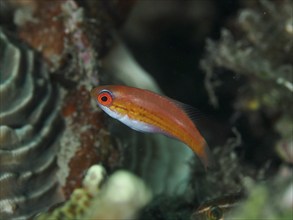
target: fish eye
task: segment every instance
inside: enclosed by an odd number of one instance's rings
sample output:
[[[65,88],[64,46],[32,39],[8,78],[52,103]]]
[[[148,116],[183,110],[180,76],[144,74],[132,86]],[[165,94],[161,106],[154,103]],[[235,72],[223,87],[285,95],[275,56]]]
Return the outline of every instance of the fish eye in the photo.
[[[111,104],[113,100],[111,93],[107,91],[103,91],[99,93],[97,98],[99,103],[102,105],[107,106]]]
[[[106,96],[102,96],[101,99],[104,103],[105,102],[108,100],[108,97]]]
[[[220,207],[216,206],[212,206],[209,210],[207,214],[208,215],[208,219],[211,220],[220,220],[223,216],[223,211]]]

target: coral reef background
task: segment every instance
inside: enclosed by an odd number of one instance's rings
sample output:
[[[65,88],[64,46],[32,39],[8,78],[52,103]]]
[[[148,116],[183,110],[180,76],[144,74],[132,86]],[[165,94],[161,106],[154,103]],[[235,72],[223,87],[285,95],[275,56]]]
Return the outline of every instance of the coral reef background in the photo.
[[[252,218],[291,219],[293,206],[293,180],[292,174],[293,152],[293,121],[292,114],[293,72],[292,67],[293,47],[293,5],[291,0],[261,0],[257,1],[235,0],[195,0],[191,1],[171,0],[167,1],[143,0],[52,0],[48,1],[30,0],[8,0],[0,2],[0,177],[0,219],[45,219],[50,216],[56,219],[96,218],[177,219],[215,219]],[[198,126],[212,149],[217,169],[205,172],[196,158],[185,145],[160,135],[142,134],[131,130],[105,116],[90,99],[89,92],[91,88],[101,84],[123,84],[153,90],[198,108],[204,116],[196,119]]]

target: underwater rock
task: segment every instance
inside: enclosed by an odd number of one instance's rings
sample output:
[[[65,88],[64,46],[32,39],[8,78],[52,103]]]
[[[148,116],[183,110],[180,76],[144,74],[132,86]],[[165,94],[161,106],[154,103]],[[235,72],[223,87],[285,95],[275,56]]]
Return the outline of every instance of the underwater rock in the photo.
[[[56,155],[58,148],[58,136],[62,132],[63,124],[59,116],[60,93],[56,85],[51,84],[46,66],[38,58],[38,54],[23,44],[0,28],[0,71],[1,75],[0,94],[1,105],[0,106],[0,176],[0,219],[16,218],[19,219],[26,218],[37,211],[42,209],[50,205],[58,200],[58,196],[56,191],[57,181],[55,177],[56,161]]]
[[[54,220],[65,219],[131,219],[135,218],[139,210],[150,201],[152,196],[150,191],[142,180],[127,171],[120,170],[111,175],[108,180],[105,180],[106,172],[104,168],[100,165],[93,165],[88,171],[84,179],[82,188],[75,189],[68,201],[48,213],[42,213],[34,218],[39,220],[46,219],[56,219]]]
[[[82,180],[84,177],[84,171],[86,170],[94,164],[100,163],[105,164],[108,168],[112,169],[117,166],[120,165],[122,157],[122,150],[111,140],[111,136],[105,127],[105,120],[100,109],[93,105],[92,104],[89,92],[84,86],[80,86],[72,90],[68,91],[62,103],[62,113],[65,123],[65,129],[60,139],[60,148],[57,160],[59,168],[58,173],[58,179],[62,187],[65,198],[69,198],[74,189],[81,187]]]
[[[25,6],[20,7],[15,11],[14,18],[15,22],[18,26],[18,33],[21,39],[22,39],[42,54],[44,58],[50,66],[50,72],[54,72],[56,71],[69,81],[79,82],[85,74],[91,81],[97,74],[97,57],[98,51],[93,49],[92,42],[89,38],[91,32],[88,30],[83,8],[78,6],[78,4],[73,0],[69,0],[61,1],[57,0],[45,1],[32,0],[30,4]],[[31,19],[26,19],[28,17]]]
[[[64,18],[61,17],[57,18],[61,13],[61,2],[59,1],[42,2],[34,0],[25,5],[17,5],[14,16],[14,22],[19,28],[18,32],[21,39],[22,39],[42,54],[44,58],[47,62],[52,70],[55,70],[64,62],[63,55],[65,52],[65,40],[67,36],[64,30]]]

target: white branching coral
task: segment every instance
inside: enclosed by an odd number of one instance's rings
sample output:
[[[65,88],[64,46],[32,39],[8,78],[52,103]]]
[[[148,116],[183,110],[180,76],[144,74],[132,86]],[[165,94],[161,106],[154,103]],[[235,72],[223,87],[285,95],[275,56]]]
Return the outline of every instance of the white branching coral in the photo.
[[[59,219],[132,219],[136,217],[139,210],[143,207],[150,201],[152,194],[143,181],[139,178],[127,171],[117,171],[106,180],[105,181],[106,173],[104,169],[101,165],[93,165],[88,171],[83,182],[83,187],[75,190],[68,201],[61,206],[57,208],[50,213],[43,213],[37,216],[36,219],[41,220],[50,218],[58,220]]]

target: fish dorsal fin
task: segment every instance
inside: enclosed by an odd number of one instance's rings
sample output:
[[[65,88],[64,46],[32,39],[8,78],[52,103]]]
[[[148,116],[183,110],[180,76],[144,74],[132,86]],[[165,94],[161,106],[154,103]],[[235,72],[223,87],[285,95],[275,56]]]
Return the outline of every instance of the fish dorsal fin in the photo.
[[[186,113],[189,118],[195,123],[197,123],[201,121],[201,119],[205,118],[205,115],[198,109],[192,106],[181,102],[173,99],[169,98],[171,102],[172,102]]]

